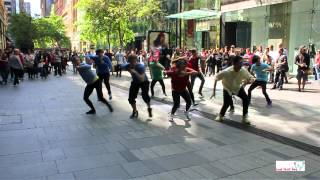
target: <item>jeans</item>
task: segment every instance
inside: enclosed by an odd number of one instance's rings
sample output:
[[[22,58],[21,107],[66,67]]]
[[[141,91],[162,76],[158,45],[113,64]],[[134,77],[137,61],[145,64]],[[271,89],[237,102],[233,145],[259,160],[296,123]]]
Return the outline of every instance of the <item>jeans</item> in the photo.
[[[89,98],[95,88],[97,93],[98,98],[101,102],[105,104],[109,107],[110,107],[110,105],[107,101],[103,96],[102,90],[102,86],[101,81],[98,80],[96,81],[92,84],[88,84],[85,89],[83,98],[86,103],[91,109],[91,110],[95,110],[95,109],[92,103]]]
[[[274,87],[274,88],[276,87],[280,87],[282,88],[284,81],[285,74],[285,70],[276,70],[275,78]]]
[[[11,68],[12,73],[13,71],[14,76],[14,80],[13,85],[19,84],[19,77],[21,76],[21,72],[22,70],[21,69],[17,69]]]
[[[61,63],[62,62],[55,62],[54,65],[54,75],[56,76],[58,73],[61,77],[62,76]]]
[[[104,74],[98,74],[99,79],[101,82],[102,84],[102,80],[103,81],[107,89],[109,95],[111,95],[111,89],[109,80],[110,78],[110,74],[108,73]]]
[[[129,97],[128,99],[129,103],[133,105],[136,104],[136,100],[140,87],[142,92],[142,97],[145,103],[150,103],[150,97],[148,93],[149,89],[149,81],[145,81],[140,83],[135,82],[131,82],[131,85],[129,91]]]
[[[191,98],[193,104],[195,104],[194,94],[193,94],[192,90],[191,83],[188,83],[187,88],[188,91]]]
[[[186,111],[188,111],[190,109],[191,105],[191,98],[188,91],[186,90],[185,90],[181,92],[173,91],[172,92],[173,102],[174,104],[172,109],[171,114],[175,114],[176,110],[179,108],[180,104],[180,96],[185,100],[186,104]]]
[[[116,72],[116,76],[122,77],[121,76],[122,71],[121,64],[119,64],[115,66],[117,67],[115,68]]]
[[[233,102],[232,101],[232,97],[228,92],[228,91],[224,89],[223,92],[223,105],[221,109],[220,114],[222,116],[224,116],[226,112],[229,107]],[[248,114],[249,100],[247,95],[243,87],[241,87],[237,95],[237,96],[241,98],[243,103],[243,116],[247,115]]]
[[[200,72],[199,71],[197,75],[192,75],[191,78],[191,89],[193,89],[194,84],[195,80],[197,77],[201,80],[201,84],[199,88],[199,91],[197,92],[202,93],[202,89],[205,82],[205,80],[203,74]]]
[[[4,67],[1,67],[0,69],[0,73],[2,80],[2,82],[7,83],[7,79],[8,79],[9,72],[8,68]]]
[[[318,66],[313,67],[315,68],[315,74],[316,72],[315,76],[315,80],[320,80],[320,67]]]
[[[166,94],[165,87],[165,85],[163,79],[159,80],[152,80],[150,88],[151,90],[151,95],[154,96],[154,87],[157,82],[159,82],[162,88],[163,93]]]
[[[254,81],[251,85],[248,90],[248,93],[249,105],[251,101],[251,94],[254,89],[259,86],[262,88],[262,92],[264,95],[268,104],[272,103],[271,102],[271,101],[266,91],[266,87],[267,83],[266,81],[261,81],[258,80]]]

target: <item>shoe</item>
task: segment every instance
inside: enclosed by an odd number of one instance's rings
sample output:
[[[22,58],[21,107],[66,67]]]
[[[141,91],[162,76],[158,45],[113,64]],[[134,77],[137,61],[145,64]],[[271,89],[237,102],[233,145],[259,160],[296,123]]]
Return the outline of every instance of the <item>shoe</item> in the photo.
[[[267,107],[271,108],[272,106],[272,101],[271,101],[267,103]]]
[[[197,106],[198,104],[197,103],[193,103],[192,106]]]
[[[188,121],[191,121],[191,118],[189,116],[189,111],[185,111],[184,113],[186,117],[187,122]]]
[[[167,96],[166,92],[165,94],[164,92],[164,96]]]
[[[138,117],[138,111],[133,111],[130,117],[130,119],[133,119]]]
[[[112,100],[112,96],[113,95],[109,94],[109,100]]]
[[[203,97],[203,96],[202,92],[198,92],[199,95]]]
[[[274,85],[271,89],[274,90],[272,89],[276,89],[276,85]]]
[[[283,90],[283,86],[281,86],[280,85],[279,90]]]
[[[248,115],[246,115],[242,117],[242,123],[245,124],[250,125],[251,124],[249,120],[248,119]]]
[[[149,117],[152,117],[152,108],[148,108]]]
[[[87,114],[96,114],[96,111],[92,109],[89,111],[85,113]]]
[[[234,113],[235,111],[234,107],[232,108],[230,108],[229,111],[230,113]]]
[[[169,118],[169,122],[174,122],[174,114],[170,114]]]
[[[215,119],[215,121],[222,122],[225,120],[225,117],[219,114]]]

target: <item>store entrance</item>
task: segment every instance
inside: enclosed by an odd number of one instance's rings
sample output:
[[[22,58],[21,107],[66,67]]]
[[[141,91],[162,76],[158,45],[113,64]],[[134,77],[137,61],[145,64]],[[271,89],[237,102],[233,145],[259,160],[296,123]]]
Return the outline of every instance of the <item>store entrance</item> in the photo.
[[[230,47],[231,45],[235,45],[238,47],[242,47],[244,48],[251,47],[251,22],[226,22],[225,25],[225,45]]]
[[[209,49],[210,47],[209,48],[210,41],[209,32],[205,31],[203,31],[202,34],[202,40],[201,47],[205,49]]]

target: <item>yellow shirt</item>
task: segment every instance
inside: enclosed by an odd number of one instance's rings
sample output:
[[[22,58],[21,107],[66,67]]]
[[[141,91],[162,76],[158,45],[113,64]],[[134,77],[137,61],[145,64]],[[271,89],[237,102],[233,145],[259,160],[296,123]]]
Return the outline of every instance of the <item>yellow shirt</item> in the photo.
[[[244,80],[249,80],[247,81],[254,79],[254,77],[249,73],[247,69],[243,68],[242,68],[237,72],[234,71],[234,67],[232,66],[224,70],[219,73],[215,76],[215,80],[219,81],[222,80],[223,88],[228,91],[228,92],[230,95],[234,94],[238,94],[239,91]]]

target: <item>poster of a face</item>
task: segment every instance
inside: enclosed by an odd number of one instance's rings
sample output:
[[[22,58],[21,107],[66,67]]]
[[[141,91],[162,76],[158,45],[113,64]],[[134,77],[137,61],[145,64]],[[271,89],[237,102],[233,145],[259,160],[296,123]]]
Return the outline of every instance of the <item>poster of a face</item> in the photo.
[[[150,50],[152,50],[165,47],[169,47],[169,33],[161,31],[157,31],[159,32],[149,32],[148,39],[148,45]]]

